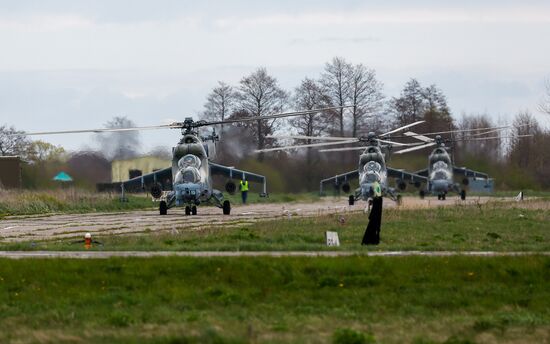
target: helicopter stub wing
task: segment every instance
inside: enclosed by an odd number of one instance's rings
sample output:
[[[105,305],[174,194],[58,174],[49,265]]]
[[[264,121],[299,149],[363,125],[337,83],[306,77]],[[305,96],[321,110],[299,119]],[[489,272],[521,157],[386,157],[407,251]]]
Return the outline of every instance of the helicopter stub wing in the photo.
[[[453,166],[453,171],[455,174],[459,174],[464,176],[466,177],[470,177],[487,179],[489,178],[488,174],[468,169],[468,168],[463,167],[459,167]]]
[[[230,167],[211,162],[209,162],[210,170],[211,174],[222,175],[230,178],[231,179],[236,179],[240,180],[244,178],[250,182],[265,183],[266,177],[262,175]]]
[[[172,167],[168,167],[163,169],[159,170],[131,179],[122,182],[121,184],[123,184],[125,189],[129,190],[133,190],[144,189],[151,186],[155,183],[160,183],[164,186],[171,186],[172,174]]]
[[[421,175],[419,176],[427,177],[429,176],[429,172],[427,168],[420,170],[414,172],[414,174]]]
[[[321,180],[321,184],[327,183],[332,181],[335,185],[339,185],[348,181],[351,179],[358,178],[359,175],[358,170],[352,170],[354,171],[347,172],[343,174],[336,175],[336,176]]]
[[[394,169],[389,167],[387,167],[387,172],[388,176],[394,178],[411,182],[412,183],[420,182],[424,182],[426,183],[428,182],[428,178],[418,174],[414,173],[407,172],[403,170]]]

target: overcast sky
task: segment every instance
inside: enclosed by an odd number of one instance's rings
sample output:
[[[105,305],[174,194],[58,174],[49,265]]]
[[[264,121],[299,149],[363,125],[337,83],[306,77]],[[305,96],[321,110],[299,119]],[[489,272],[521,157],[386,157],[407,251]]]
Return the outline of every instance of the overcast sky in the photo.
[[[424,85],[437,84],[447,96],[454,115],[487,113],[496,118],[510,118],[522,109],[535,113],[543,91],[544,80],[550,76],[550,1],[460,1],[405,1],[341,1],[280,0],[271,2],[254,0],[219,1],[137,1],[20,0],[0,2],[0,124],[9,124],[26,131],[35,131],[101,127],[113,116],[126,115],[140,125],[150,125],[195,115],[201,110],[207,93],[220,79],[235,85],[244,76],[262,65],[290,91],[306,76],[317,77],[327,61],[336,56],[374,68],[387,96],[396,96],[408,78],[415,77]],[[40,138],[73,150],[93,143],[90,135],[44,136]],[[147,133],[142,134],[146,150],[157,145],[171,146],[178,140],[178,132]]]

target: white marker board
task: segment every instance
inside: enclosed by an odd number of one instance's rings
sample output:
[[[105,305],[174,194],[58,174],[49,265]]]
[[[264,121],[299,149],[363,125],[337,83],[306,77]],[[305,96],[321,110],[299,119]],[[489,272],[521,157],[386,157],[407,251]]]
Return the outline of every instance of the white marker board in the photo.
[[[329,246],[340,246],[340,242],[339,240],[338,233],[336,232],[326,231],[326,245]]]

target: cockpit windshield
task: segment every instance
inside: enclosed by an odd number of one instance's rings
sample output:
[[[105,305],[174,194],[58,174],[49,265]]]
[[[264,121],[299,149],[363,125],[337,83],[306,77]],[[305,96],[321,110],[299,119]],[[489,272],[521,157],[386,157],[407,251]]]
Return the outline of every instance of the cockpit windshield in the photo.
[[[188,154],[179,160],[178,165],[179,169],[184,169],[188,167],[193,167],[197,169],[201,167],[201,163],[200,159],[196,156],[191,154]]]
[[[433,165],[433,169],[436,170],[445,170],[449,167],[448,166],[445,162],[441,161],[436,161]]]
[[[381,170],[381,165],[377,162],[373,161],[369,161],[364,167],[364,171],[368,173],[369,172],[374,172],[379,173]]]

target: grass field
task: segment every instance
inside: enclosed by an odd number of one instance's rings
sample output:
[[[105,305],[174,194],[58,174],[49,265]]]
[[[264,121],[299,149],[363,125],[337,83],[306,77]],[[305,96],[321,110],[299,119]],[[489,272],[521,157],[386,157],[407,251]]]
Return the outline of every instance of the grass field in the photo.
[[[96,236],[95,239],[103,243],[103,246],[94,246],[95,250],[210,250],[214,251],[307,250],[327,250],[324,239],[325,231],[338,231],[341,243],[341,247],[329,249],[358,251],[371,250],[451,250],[474,251],[478,250],[501,251],[550,251],[550,202],[546,209],[535,208],[529,209],[531,202],[522,202],[522,208],[516,207],[516,203],[493,203],[465,206],[442,207],[431,209],[402,209],[388,208],[384,210],[380,245],[376,247],[361,247],[360,243],[368,220],[364,213],[349,213],[341,215],[329,215],[308,218],[294,217],[239,225],[231,227],[190,228],[160,232],[150,231],[137,236]],[[0,244],[0,250],[83,250],[83,244],[76,244],[71,241],[48,241],[34,243]],[[346,224],[339,223],[342,215]]]
[[[549,342],[550,336],[550,258],[538,256],[512,258],[430,257],[384,258],[351,257],[341,258],[171,258],[88,260],[0,260],[0,342],[29,343],[92,342],[97,343],[253,343],[257,342],[336,343],[444,343]]]
[[[58,213],[79,213],[125,211],[131,210],[156,208],[157,204],[153,203],[147,194],[127,194],[128,202],[120,202],[120,194],[98,193],[77,189],[67,189],[36,191],[25,190],[21,191],[5,190],[0,189],[0,218],[12,215],[28,215]],[[259,197],[259,193],[249,193],[248,203],[277,203],[312,202],[320,199],[317,192],[292,194],[284,193],[272,193],[267,197]],[[538,197],[544,199],[550,199],[550,193],[546,191],[529,191],[525,191],[526,197]],[[518,191],[500,191],[491,195],[497,197],[510,197],[518,195]],[[224,196],[234,204],[240,204],[240,194],[230,195],[224,192]],[[402,195],[418,196],[416,192],[410,190]],[[328,191],[327,195],[334,195]],[[485,194],[478,194],[482,196],[488,196]]]
[[[119,194],[97,193],[74,189],[61,189],[63,190],[31,191],[0,190],[0,218],[11,215],[26,215],[56,213],[81,213],[98,212],[121,211],[152,208],[153,204],[150,198],[139,195],[129,195],[129,202],[120,202],[120,198]]]
[[[158,207],[147,194],[139,194],[127,195],[128,202],[120,202],[120,194],[97,193],[76,189],[68,189],[37,191],[8,191],[0,189],[0,218],[12,215],[27,215],[57,213],[79,213],[102,212],[124,211],[142,209],[150,209]],[[261,197],[256,193],[250,193],[248,201],[252,203],[276,203],[305,201],[309,202],[318,200],[319,196],[315,193],[287,194],[272,194],[267,197]],[[234,195],[224,194],[227,199],[236,204],[241,202],[239,194]]]

